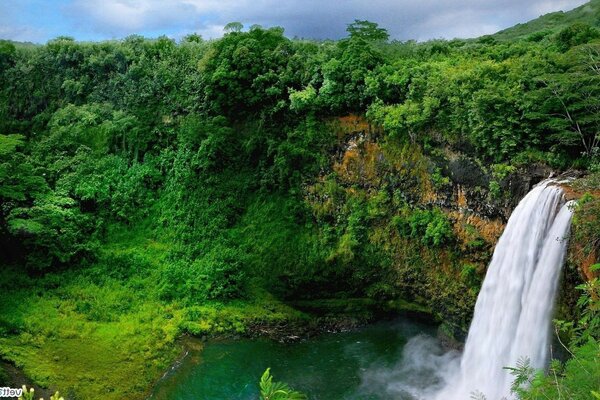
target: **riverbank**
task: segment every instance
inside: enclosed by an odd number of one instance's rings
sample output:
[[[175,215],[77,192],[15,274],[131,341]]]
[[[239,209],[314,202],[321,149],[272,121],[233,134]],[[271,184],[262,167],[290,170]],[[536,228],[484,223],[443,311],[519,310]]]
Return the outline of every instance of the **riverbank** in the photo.
[[[116,318],[91,318],[100,306],[107,307],[117,300],[115,296],[126,289],[128,282],[90,282],[89,270],[87,275],[75,277],[71,274],[38,278],[33,286],[21,285],[15,290],[7,291],[7,301],[0,305],[3,321],[3,331],[0,337],[0,353],[6,362],[5,367],[12,371],[12,385],[28,384],[36,387],[38,393],[49,393],[59,389],[67,398],[141,399],[147,397],[151,388],[185,353],[185,337],[191,336],[206,340],[218,338],[266,337],[281,342],[310,337],[326,332],[350,330],[393,313],[403,312],[424,315],[425,310],[414,304],[402,302],[384,307],[368,299],[317,300],[286,304],[261,291],[256,291],[253,298],[244,301],[210,302],[192,306],[153,300],[139,290],[128,293],[129,308],[116,314]],[[87,309],[83,306],[93,298],[98,300]],[[60,287],[52,287],[54,282],[61,282]]]
[[[379,304],[371,300],[359,299],[316,300],[286,304],[257,285],[250,285],[245,299],[222,301],[188,298],[164,298],[161,284],[173,245],[168,235],[151,235],[142,226],[135,229],[118,229],[110,232],[111,241],[104,244],[99,258],[94,264],[84,268],[66,269],[38,276],[28,275],[16,267],[4,266],[0,270],[0,291],[4,300],[0,303],[0,358],[23,373],[19,376],[41,389],[58,390],[68,399],[89,399],[102,398],[106,400],[141,399],[148,395],[148,390],[178,358],[181,348],[176,341],[184,335],[192,335],[199,338],[268,336],[273,339],[285,341],[329,331],[349,329],[371,321],[389,312],[424,312],[428,311],[411,303]]]
[[[408,342],[425,338],[435,348],[435,326],[421,323],[407,317],[397,317],[334,333],[326,333],[306,339],[283,343],[263,338],[245,339],[217,339],[199,343],[204,347],[200,352],[190,349],[185,357],[158,382],[150,398],[154,400],[171,400],[177,398],[200,398],[204,400],[245,400],[258,398],[258,379],[267,367],[276,378],[307,394],[309,398],[335,400],[351,398],[365,398],[392,399],[385,388],[385,382],[378,382],[377,387],[363,385],[380,372],[394,373]],[[418,374],[403,376],[411,381],[419,379]]]

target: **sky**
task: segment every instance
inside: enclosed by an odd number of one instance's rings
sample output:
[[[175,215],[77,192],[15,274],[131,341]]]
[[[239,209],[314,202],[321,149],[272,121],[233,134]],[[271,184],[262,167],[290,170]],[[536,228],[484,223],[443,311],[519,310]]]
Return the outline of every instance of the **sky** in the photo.
[[[0,0],[0,38],[41,43],[62,35],[71,36],[81,41],[119,39],[132,34],[154,37],[164,35],[177,39],[194,32],[206,39],[221,37],[227,22],[238,21],[248,27],[256,23],[264,27],[280,26],[285,29],[286,36],[317,39],[337,39],[345,36],[346,25],[356,19],[368,19],[387,29],[392,39],[405,40],[414,39],[420,41],[439,38],[469,38],[493,33],[521,22],[525,22],[552,11],[569,10],[583,4],[588,0],[6,0],[5,0]]]

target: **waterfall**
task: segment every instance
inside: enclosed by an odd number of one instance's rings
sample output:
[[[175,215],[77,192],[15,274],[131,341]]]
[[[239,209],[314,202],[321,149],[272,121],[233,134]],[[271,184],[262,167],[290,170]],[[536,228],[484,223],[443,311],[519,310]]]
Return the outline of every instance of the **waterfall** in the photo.
[[[560,272],[564,260],[572,213],[570,203],[565,203],[562,189],[551,181],[547,180],[534,187],[521,201],[512,214],[496,247],[478,298],[459,368],[453,379],[436,396],[436,400],[467,400],[475,393],[482,393],[487,400],[498,400],[504,397],[510,398],[510,388],[513,378],[503,367],[516,365],[519,358],[529,357],[532,367],[540,369],[546,368],[551,337],[551,320]]]

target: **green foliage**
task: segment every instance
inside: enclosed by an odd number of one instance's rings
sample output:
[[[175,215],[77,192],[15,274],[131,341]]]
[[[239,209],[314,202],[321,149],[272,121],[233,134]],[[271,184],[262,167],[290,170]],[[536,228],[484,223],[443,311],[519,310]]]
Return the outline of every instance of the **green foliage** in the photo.
[[[600,31],[597,29],[584,23],[575,23],[565,28],[558,33],[556,37],[556,41],[560,50],[562,51],[566,51],[572,47],[590,42],[592,40],[600,37]]]
[[[489,190],[491,198],[495,199],[499,199],[502,197],[502,193],[501,188],[498,182],[494,180],[491,180],[489,186]]]
[[[599,9],[598,1],[592,0],[570,11],[566,12],[560,11],[546,14],[526,23],[520,24],[497,33],[492,37],[502,40],[517,40],[521,39],[530,40],[539,40],[544,38],[573,24],[579,24],[598,25]]]
[[[298,90],[290,89],[290,110],[304,111],[309,110],[312,106],[313,108],[317,98],[317,92],[315,88],[310,84],[302,90]]]
[[[451,225],[445,214],[438,209],[431,210],[416,210],[409,212],[406,217],[398,216],[394,218],[394,223],[400,234],[404,236],[420,239],[423,245],[438,246],[450,243],[454,236]]]
[[[583,292],[578,301],[577,304],[582,310],[581,317],[577,323],[575,338],[577,342],[585,342],[590,339],[598,339],[600,336],[600,302],[598,297],[600,293],[600,278],[595,278],[590,281],[576,287]],[[598,263],[592,268],[592,271],[598,271]]]
[[[388,32],[384,29],[377,26],[379,24],[365,20],[355,20],[354,22],[348,25],[346,30],[349,33],[350,39],[357,39],[376,42],[379,41],[387,41],[389,37]]]
[[[443,175],[440,169],[441,168],[435,168],[433,172],[431,174],[431,178],[432,182],[436,189],[442,189],[446,187],[450,186],[451,182],[449,177]]]
[[[272,160],[271,166],[264,171],[263,183],[281,189],[290,189],[294,191],[306,181],[307,177],[314,176],[327,165],[327,152],[332,146],[333,136],[328,128],[310,115],[305,121],[300,121],[294,129],[289,131],[283,139],[269,143],[267,152]]]
[[[15,45],[9,41],[5,40],[0,40],[0,70],[3,70],[9,67],[13,64],[16,51]]]
[[[571,358],[564,364],[557,361],[553,362],[547,375],[532,370],[527,365],[511,369],[516,378],[513,387],[521,400],[538,400],[552,398],[587,399],[599,388],[597,378],[600,373],[600,349],[596,341],[591,340],[587,343],[571,350]]]
[[[490,195],[492,199],[503,199],[503,194],[502,189],[500,183],[510,175],[516,171],[516,169],[514,166],[503,164],[494,164],[491,169],[492,175],[492,179],[490,180],[489,187]]]
[[[600,230],[597,229],[600,222],[600,198],[587,193],[578,201],[575,207],[573,221],[573,234],[576,241],[582,245],[586,254],[589,254],[600,249]]]
[[[17,149],[24,144],[24,137],[21,135],[0,135],[0,200],[5,204],[12,202],[15,204],[32,199],[48,190],[46,182],[38,170],[25,155]],[[8,210],[4,209],[3,214]]]
[[[451,188],[452,167],[466,159],[476,172],[491,164],[489,186],[492,198],[502,199],[501,189],[516,167],[540,161],[560,169],[575,167],[597,171],[600,84],[597,30],[589,25],[573,25],[573,18],[552,16],[536,31],[528,28],[471,41],[389,42],[388,31],[369,21],[357,20],[348,25],[348,37],[333,43],[286,39],[281,28],[243,27],[240,22],[226,25],[224,38],[207,42],[191,34],[178,43],[165,37],[149,40],[139,36],[101,43],[81,43],[63,36],[40,46],[22,46],[0,40],[0,248],[7,249],[0,281],[6,300],[0,303],[0,355],[20,365],[38,383],[55,384],[64,378],[66,388],[81,396],[80,382],[89,383],[89,393],[119,399],[141,394],[173,357],[173,340],[183,332],[205,334],[246,331],[251,322],[303,318],[273,298],[369,296],[369,301],[424,303],[453,333],[465,328],[475,300],[487,243],[472,231],[464,248],[459,248],[450,218],[436,205]],[[597,340],[597,281],[583,287],[581,320],[568,328],[578,334],[583,359],[594,360],[585,340]],[[573,235],[588,254],[598,248],[598,209],[595,198],[585,198],[577,205]],[[331,120],[352,112],[369,118],[344,132]],[[61,371],[37,360],[62,356],[70,358]],[[488,186],[488,180],[469,175],[468,184]],[[578,375],[575,364],[566,364],[565,377]],[[264,383],[288,392],[266,373]],[[92,369],[108,381],[92,381],[87,374]],[[512,34],[528,39],[521,41],[505,40]],[[595,174],[586,179],[592,190]],[[131,376],[133,385],[118,379]]]
[[[238,249],[232,248],[222,245],[217,245],[207,254],[189,263],[182,261],[169,263],[162,275],[161,297],[170,300],[174,298],[196,302],[203,299],[219,299],[244,298],[247,287],[247,256]]]
[[[469,264],[464,264],[460,272],[461,279],[470,287],[476,287],[480,284],[480,280],[477,274],[476,266]]]
[[[291,390],[287,384],[279,382],[273,382],[273,378],[270,373],[270,368],[266,369],[261,378],[259,384],[261,400],[301,400],[306,399],[305,395],[299,392]]]
[[[213,45],[211,51],[202,62],[203,76],[204,108],[218,115],[224,115],[237,119],[250,115],[257,114],[266,109],[269,113],[275,112],[284,105],[288,97],[286,88],[294,84],[286,73],[287,65],[293,52],[292,43],[283,36],[283,28],[252,29],[248,32],[241,32],[240,25],[234,25],[231,32]]]
[[[82,215],[72,198],[54,193],[36,200],[31,207],[13,209],[7,219],[9,233],[17,237],[22,238],[23,244],[27,252],[27,264],[29,268],[41,270],[46,269],[56,264],[79,263],[94,254],[95,243],[92,234],[95,228],[93,220],[89,217]]]
[[[239,22],[231,22],[227,24],[226,24],[224,28],[225,33],[229,33],[236,32],[234,33],[241,32],[243,28],[243,24]]]
[[[511,392],[518,395],[522,395],[532,382],[535,378],[535,369],[531,367],[529,358],[521,358],[517,360],[515,367],[504,367],[515,377],[511,385]]]
[[[4,157],[14,152],[18,146],[22,145],[24,137],[21,135],[0,135],[0,155]]]

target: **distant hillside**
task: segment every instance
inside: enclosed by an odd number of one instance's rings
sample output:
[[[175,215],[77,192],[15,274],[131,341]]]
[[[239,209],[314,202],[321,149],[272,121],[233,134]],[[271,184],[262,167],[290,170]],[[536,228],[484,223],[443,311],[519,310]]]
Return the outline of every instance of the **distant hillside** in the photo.
[[[547,14],[523,24],[518,24],[510,28],[501,31],[491,36],[499,40],[511,40],[525,38],[534,33],[545,31],[549,33],[555,32],[573,23],[578,22],[586,23],[593,26],[600,26],[600,0],[591,0],[591,1],[566,13],[561,11]]]
[[[9,40],[5,40],[5,41],[13,44],[14,46],[19,47],[33,47],[38,46],[40,45],[32,42],[24,42]]]

